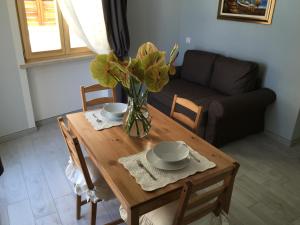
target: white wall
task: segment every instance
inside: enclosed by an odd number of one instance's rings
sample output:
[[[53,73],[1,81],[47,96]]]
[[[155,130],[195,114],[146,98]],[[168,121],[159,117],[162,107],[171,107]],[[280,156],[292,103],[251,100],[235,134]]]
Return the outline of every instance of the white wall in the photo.
[[[25,108],[23,96],[16,57],[13,41],[12,31],[11,31],[8,11],[6,1],[0,0],[0,28],[1,32],[0,37],[0,137],[16,132],[26,129],[29,127],[27,120],[27,116]]]
[[[179,0],[129,0],[128,3],[128,21],[131,39],[131,54],[135,56],[138,46],[147,41],[150,41],[157,45],[159,48],[169,51],[173,46],[173,44],[179,41],[179,12]]]
[[[35,117],[36,122],[37,121],[45,119],[69,112],[77,110],[81,108],[81,101],[79,89],[81,85],[88,85],[96,83],[91,77],[89,70],[89,66],[91,59],[88,60],[59,63],[51,64],[51,65],[35,67],[28,69],[29,85],[32,98]]]

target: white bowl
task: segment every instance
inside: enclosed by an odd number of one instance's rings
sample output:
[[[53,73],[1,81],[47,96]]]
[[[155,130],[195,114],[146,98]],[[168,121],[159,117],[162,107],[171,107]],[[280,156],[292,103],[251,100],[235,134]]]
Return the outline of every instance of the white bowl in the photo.
[[[188,158],[189,154],[189,150],[183,143],[173,142],[162,142],[158,144],[153,148],[153,153],[159,158],[163,161],[166,162],[172,163],[173,162],[178,162]]]
[[[155,153],[154,154],[153,150],[154,149],[150,150],[146,153],[146,158],[150,165],[158,169],[162,170],[173,171],[182,169],[188,166],[190,162],[190,158],[188,157],[185,159],[178,162],[174,162],[170,163],[162,161],[161,159],[157,157]]]
[[[106,113],[108,115],[114,117],[122,117],[125,113],[127,109],[127,104],[121,103],[107,103],[103,108],[103,109]]]

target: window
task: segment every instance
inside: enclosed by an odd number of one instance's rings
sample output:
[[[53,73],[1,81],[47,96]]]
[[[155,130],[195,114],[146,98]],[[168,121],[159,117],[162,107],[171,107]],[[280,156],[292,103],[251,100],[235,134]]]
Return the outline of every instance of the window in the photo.
[[[69,56],[91,53],[84,42],[73,32],[69,29],[67,24],[64,20],[61,13],[56,0],[16,0],[23,45],[25,60],[27,62],[38,61]]]

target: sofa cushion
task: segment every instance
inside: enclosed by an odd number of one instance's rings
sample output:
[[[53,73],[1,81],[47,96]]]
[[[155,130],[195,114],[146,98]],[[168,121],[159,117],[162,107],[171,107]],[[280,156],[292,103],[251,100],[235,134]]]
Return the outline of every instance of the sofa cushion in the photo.
[[[211,76],[214,63],[217,57],[217,55],[212,53],[202,51],[194,50],[189,50],[185,53],[183,65],[181,73],[181,78],[204,86],[208,86],[209,82]]]
[[[201,105],[205,108],[207,108],[209,103],[217,98],[225,96],[223,95],[217,91],[194,83],[183,79],[176,79],[171,81],[170,82],[170,83],[164,87],[163,91],[161,92],[151,94],[150,98],[154,99],[154,100],[163,104],[164,105],[168,106],[169,110],[168,114],[169,113],[171,108],[174,96],[176,94],[180,97],[186,98],[196,103],[197,104]]]
[[[257,64],[251,62],[243,61],[231,58],[223,57],[219,56],[216,60],[214,66],[214,70],[210,82],[210,87],[218,91],[228,95],[232,95],[244,93],[255,89],[256,84],[258,75],[258,68]]]

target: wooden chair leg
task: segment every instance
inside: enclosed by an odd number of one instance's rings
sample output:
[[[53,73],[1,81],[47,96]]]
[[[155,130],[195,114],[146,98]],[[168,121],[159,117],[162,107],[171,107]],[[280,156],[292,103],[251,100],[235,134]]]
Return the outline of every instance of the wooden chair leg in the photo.
[[[97,208],[97,203],[95,203],[91,202],[91,220],[90,225],[96,225]]]
[[[77,195],[77,199],[76,210],[76,219],[79,220],[81,216],[81,196],[79,195]]]

